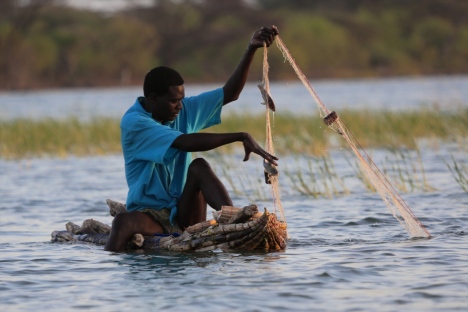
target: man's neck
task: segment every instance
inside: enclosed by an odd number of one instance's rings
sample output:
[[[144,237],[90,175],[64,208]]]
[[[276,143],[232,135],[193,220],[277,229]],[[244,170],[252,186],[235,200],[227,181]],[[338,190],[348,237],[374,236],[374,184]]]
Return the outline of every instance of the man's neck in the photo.
[[[150,110],[150,106],[149,101],[146,97],[139,97],[138,100],[143,109],[147,112],[152,114],[151,118],[154,120],[160,123],[160,124],[164,124],[167,122],[163,120],[159,120],[155,118],[153,113],[152,112],[152,110]]]
[[[150,111],[148,106],[147,103],[147,99],[144,97],[139,97],[138,100],[140,104],[144,110],[150,113],[152,111]]]

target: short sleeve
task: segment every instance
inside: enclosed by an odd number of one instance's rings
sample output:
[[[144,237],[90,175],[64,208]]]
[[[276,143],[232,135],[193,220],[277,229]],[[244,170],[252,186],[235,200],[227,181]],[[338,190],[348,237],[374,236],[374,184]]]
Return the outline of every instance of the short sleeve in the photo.
[[[184,108],[186,111],[187,129],[188,133],[193,133],[217,124],[221,123],[221,113],[224,100],[224,92],[222,88],[218,88],[218,89],[202,93],[196,96],[190,97],[184,99]]]
[[[131,150],[134,159],[149,161],[164,165],[166,165],[176,157],[180,151],[177,149],[170,147],[175,139],[183,133],[179,131],[153,121],[149,122],[148,121],[144,122],[140,120],[132,128],[131,134],[126,128],[122,128],[122,142],[123,148],[129,151]]]

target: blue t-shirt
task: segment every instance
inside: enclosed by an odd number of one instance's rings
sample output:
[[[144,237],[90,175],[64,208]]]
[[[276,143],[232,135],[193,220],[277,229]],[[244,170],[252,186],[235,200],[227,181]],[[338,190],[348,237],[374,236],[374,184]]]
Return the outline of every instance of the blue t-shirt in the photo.
[[[132,107],[126,112],[121,121],[121,141],[124,157],[126,178],[129,189],[126,205],[129,212],[147,208],[158,209],[169,208],[171,212],[170,217],[171,224],[177,214],[177,204],[184,187],[188,167],[191,161],[191,153],[182,151],[171,147],[174,140],[182,134],[194,133],[206,128],[220,123],[224,96],[223,89],[219,88],[193,97],[183,98],[182,103],[182,109],[174,121],[163,124],[153,119],[151,114],[145,110],[137,99]]]

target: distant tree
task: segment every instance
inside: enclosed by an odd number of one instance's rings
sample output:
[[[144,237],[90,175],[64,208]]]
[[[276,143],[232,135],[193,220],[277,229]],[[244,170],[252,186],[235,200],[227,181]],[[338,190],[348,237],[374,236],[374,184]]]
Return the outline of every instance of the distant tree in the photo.
[[[12,88],[23,87],[28,84],[30,59],[32,54],[30,43],[25,40],[24,33],[27,32],[37,19],[38,14],[45,8],[51,5],[54,0],[32,0],[27,3],[13,0],[2,0],[0,3],[0,88]]]
[[[45,1],[43,6],[35,8],[33,18],[28,18],[27,25],[18,21],[31,11],[31,7],[17,7],[18,15],[11,16],[4,22],[0,22],[0,41],[2,57],[0,61],[3,88],[20,88],[52,86],[78,86],[132,84],[139,82],[150,66],[156,63],[157,57],[154,52],[159,41],[156,31],[143,22],[120,15],[112,16],[104,16],[96,12],[82,11],[70,8],[50,5],[46,6]],[[14,27],[18,23],[23,27]]]
[[[0,0],[0,89],[72,86],[94,86],[140,84],[148,68],[163,64],[181,70],[187,82],[223,81],[234,69],[253,31],[262,26],[279,26],[280,35],[302,69],[310,78],[452,73],[468,73],[468,0],[256,0],[223,1],[215,0],[156,0],[149,6],[140,7],[133,5],[120,12],[105,12],[87,11],[65,6],[63,1],[45,0]],[[294,74],[274,46],[269,49],[270,79],[295,79]],[[261,79],[261,56],[258,52],[249,78],[257,80]]]
[[[138,8],[130,10],[127,14],[146,22],[158,31],[160,43],[159,48],[156,52],[159,57],[160,63],[182,69],[187,79],[195,81],[224,79],[235,68],[240,57],[247,45],[248,40],[253,32],[261,26],[274,23],[267,14],[249,6],[244,1],[229,1],[207,0],[203,1],[185,0],[176,1],[166,0],[159,0],[150,8]]]

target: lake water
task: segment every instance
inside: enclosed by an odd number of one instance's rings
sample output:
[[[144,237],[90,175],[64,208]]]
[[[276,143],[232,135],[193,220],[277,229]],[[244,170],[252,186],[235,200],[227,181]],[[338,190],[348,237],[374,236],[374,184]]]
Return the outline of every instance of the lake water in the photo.
[[[333,80],[317,81],[312,81],[312,85],[325,105],[331,110],[338,110],[343,108],[400,110],[437,107],[441,109],[451,109],[468,106],[468,76],[436,76],[434,77]],[[21,117],[32,118],[76,116],[85,119],[97,116],[107,116],[120,118],[134,101],[136,97],[142,95],[142,89],[138,87],[125,88],[77,89],[7,92],[0,92],[0,119],[8,119]],[[285,112],[298,114],[313,113],[317,111],[316,106],[308,92],[300,82],[271,82],[271,94],[279,113]],[[246,85],[238,101],[230,104],[226,107],[224,113],[241,112],[261,113],[265,111],[260,93],[255,83],[251,83]],[[221,87],[222,83],[214,85],[186,85],[186,96],[195,95],[201,92]]]
[[[468,195],[456,182],[445,162],[450,162],[452,155],[458,163],[467,165],[467,149],[465,144],[421,142],[421,158],[427,182],[434,190],[425,191],[418,188],[400,194],[432,235],[431,239],[411,239],[376,194],[368,191],[355,175],[348,162],[350,153],[344,150],[331,151],[339,181],[350,193],[327,198],[301,194],[291,180],[301,171],[311,184],[308,157],[280,156],[280,187],[287,220],[290,239],[285,252],[271,253],[218,252],[192,253],[153,252],[109,253],[99,246],[84,244],[50,243],[50,232],[63,229],[68,220],[80,224],[84,219],[92,218],[110,224],[112,220],[105,203],[106,197],[125,202],[127,192],[121,155],[63,159],[53,158],[8,161],[0,160],[0,311],[141,311],[145,310],[198,311],[466,311],[468,306]],[[436,103],[446,108],[468,104],[466,78],[442,77],[442,93],[431,87],[412,93],[414,97],[393,102],[389,99],[393,93],[381,90],[411,90],[409,86],[438,85],[433,78],[408,79],[372,80],[318,82],[316,88],[326,105],[336,96],[336,107],[345,107],[359,103],[370,108],[404,109],[406,103],[412,108]],[[106,89],[0,93],[1,118],[34,117],[62,117],[74,113],[86,119],[97,114],[116,116],[122,113],[133,100],[138,89]],[[233,184],[223,177],[236,205],[240,206],[253,202],[271,210],[272,204],[268,186],[261,183],[263,170],[260,158],[253,156],[249,162],[243,163],[241,154],[223,158],[231,168]],[[278,107],[281,99],[288,99],[288,109],[296,111],[295,105],[307,109],[288,92],[300,87],[283,84],[271,90]],[[376,163],[385,167],[389,151],[370,150]],[[212,161],[214,169],[221,174],[223,164],[215,154],[199,153]],[[417,154],[408,151],[410,163],[417,164]],[[349,93],[349,99],[342,94],[358,87],[362,91]],[[331,92],[322,96],[318,86]],[[255,86],[250,85],[246,90],[254,94]]]

